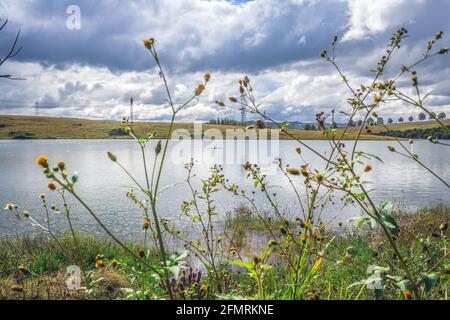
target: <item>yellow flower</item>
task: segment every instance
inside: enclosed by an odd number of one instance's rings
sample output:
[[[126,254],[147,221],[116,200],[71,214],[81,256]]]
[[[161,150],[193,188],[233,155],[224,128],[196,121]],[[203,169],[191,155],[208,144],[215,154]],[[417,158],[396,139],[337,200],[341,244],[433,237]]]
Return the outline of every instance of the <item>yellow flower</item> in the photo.
[[[148,230],[150,225],[150,220],[147,218],[144,219],[143,228],[146,230]]]
[[[155,41],[153,38],[148,38],[150,39],[147,39],[143,41],[144,45],[147,49],[151,49],[151,48]]]
[[[30,216],[30,212],[27,210],[23,210],[23,214],[25,218],[29,218]]]
[[[202,94],[205,89],[205,85],[203,84],[199,84],[196,90],[195,91],[195,95],[198,96]]]
[[[96,268],[100,268],[104,267],[103,259],[103,255],[99,254],[96,256],[95,263]]]
[[[29,269],[25,266],[23,265],[19,265],[18,268],[19,271],[24,274],[28,274],[29,273]]]
[[[41,155],[36,159],[36,163],[41,166],[45,167],[48,166],[48,159],[45,155]]]
[[[403,292],[404,295],[406,299],[411,299],[412,295],[411,291],[407,289],[406,288]]]

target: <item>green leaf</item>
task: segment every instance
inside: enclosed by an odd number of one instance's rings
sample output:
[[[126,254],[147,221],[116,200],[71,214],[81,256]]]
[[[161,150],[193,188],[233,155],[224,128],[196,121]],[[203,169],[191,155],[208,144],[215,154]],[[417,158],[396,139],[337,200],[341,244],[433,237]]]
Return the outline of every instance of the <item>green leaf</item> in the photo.
[[[411,293],[414,289],[413,284],[408,280],[402,280],[404,281],[397,282],[396,285],[402,292],[406,290],[410,291]]]
[[[437,274],[422,274],[421,276],[424,282],[425,287],[425,291],[428,292],[436,285],[439,280],[439,278]]]
[[[281,125],[281,129],[284,130],[287,128],[288,124],[288,123],[286,120],[282,122]]]
[[[385,227],[390,231],[392,235],[396,236],[399,234],[400,230],[393,216],[389,214],[382,214],[382,221]]]

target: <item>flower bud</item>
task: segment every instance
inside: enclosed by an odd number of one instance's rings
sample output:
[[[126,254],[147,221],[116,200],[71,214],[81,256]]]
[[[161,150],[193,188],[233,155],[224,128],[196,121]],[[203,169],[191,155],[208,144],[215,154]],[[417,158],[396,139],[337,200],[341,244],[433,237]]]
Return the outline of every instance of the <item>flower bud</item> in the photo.
[[[109,152],[107,154],[110,160],[114,162],[117,162],[117,158],[113,153]]]
[[[162,144],[160,139],[155,147],[155,151],[156,155],[159,155],[161,151],[162,147]]]
[[[150,50],[154,43],[155,42],[153,38],[150,38],[143,41],[145,47]]]
[[[199,84],[195,91],[195,95],[198,96],[200,96],[203,92],[205,89],[205,85],[203,84]]]
[[[66,167],[65,162],[61,160],[62,161],[59,161],[57,165],[60,170],[65,170]]]
[[[210,72],[206,72],[204,75],[205,82],[209,82],[211,77],[211,73]]]

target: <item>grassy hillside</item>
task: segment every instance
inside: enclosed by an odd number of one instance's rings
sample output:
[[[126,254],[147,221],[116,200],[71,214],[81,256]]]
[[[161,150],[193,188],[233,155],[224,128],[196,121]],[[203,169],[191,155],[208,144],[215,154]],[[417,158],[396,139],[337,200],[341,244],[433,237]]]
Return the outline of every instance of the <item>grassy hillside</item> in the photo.
[[[69,118],[60,118],[44,117],[0,115],[0,139],[121,139],[128,138],[121,129],[122,125],[120,121],[92,120]],[[156,131],[159,139],[166,136],[169,128],[168,123],[146,122],[138,122],[133,125],[137,132],[142,134]],[[292,130],[289,132],[299,139],[306,140],[312,140],[323,139],[323,134],[319,131]],[[390,130],[405,130],[413,128],[424,128],[436,126],[434,122],[423,122],[421,123],[410,123],[389,125]],[[214,129],[219,129],[224,135],[226,129],[242,129],[242,127],[232,126],[203,124],[203,130]],[[185,123],[177,123],[175,129],[186,129],[193,133],[193,124]],[[385,140],[390,138],[371,135],[363,135],[362,140]],[[350,133],[346,136],[346,139],[353,139],[356,133],[356,129],[352,129]],[[376,133],[385,129],[379,127],[374,127],[372,132]],[[290,139],[286,135],[282,134],[280,139]],[[450,124],[450,119],[445,122]]]

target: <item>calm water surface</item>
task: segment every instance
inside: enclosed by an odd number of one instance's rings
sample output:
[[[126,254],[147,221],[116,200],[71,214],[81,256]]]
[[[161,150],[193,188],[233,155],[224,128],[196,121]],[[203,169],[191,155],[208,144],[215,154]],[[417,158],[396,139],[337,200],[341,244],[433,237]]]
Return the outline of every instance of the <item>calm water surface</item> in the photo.
[[[59,199],[46,190],[47,181],[34,161],[38,155],[44,154],[54,161],[65,159],[70,172],[77,171],[80,177],[77,187],[80,193],[108,226],[123,239],[134,239],[141,236],[142,213],[126,198],[126,193],[132,188],[132,184],[124,173],[106,157],[106,151],[112,151],[127,168],[138,177],[142,177],[142,160],[139,149],[133,141],[113,140],[92,141],[78,140],[68,141],[0,141],[0,202],[2,209],[7,202],[16,203],[29,210],[35,217],[42,217],[40,202],[38,198],[39,193],[47,192],[49,204],[60,204]],[[366,177],[372,184],[372,196],[378,201],[386,200],[394,202],[398,208],[415,209],[435,204],[444,203],[450,204],[450,193],[447,188],[414,162],[389,152],[386,147],[392,142],[361,142],[358,149],[382,157],[384,164],[372,159],[373,171]],[[187,187],[185,183],[186,173],[184,166],[179,163],[192,157],[199,158],[199,153],[195,153],[182,156],[171,156],[165,168],[162,180],[162,185],[176,184],[162,195],[159,203],[160,215],[177,223],[181,227],[188,225],[186,220],[179,216],[181,202],[190,199]],[[424,141],[416,141],[415,148],[423,161],[446,181],[450,181],[450,148],[434,145]],[[269,181],[278,187],[274,189],[281,207],[287,215],[295,216],[299,215],[299,207],[295,195],[288,182],[281,174],[268,176]],[[3,209],[0,213],[0,238],[9,235],[36,233],[33,227],[18,222],[10,212]],[[94,234],[103,234],[93,219],[72,200],[73,220],[79,229]],[[209,176],[211,165],[222,155],[221,148],[210,148],[211,143],[205,143],[206,162],[198,163],[195,170],[198,179]],[[230,181],[251,189],[252,183],[246,179],[244,170],[240,164],[224,165],[224,174]],[[244,200],[221,191],[215,198],[219,211],[224,213],[218,220],[223,220],[224,215]],[[281,141],[279,146],[280,154],[284,164],[300,165],[299,158],[294,150],[298,143],[290,141]],[[315,167],[323,169],[323,163],[310,152],[304,151],[303,157]],[[327,141],[312,141],[307,143],[325,154],[330,149]],[[357,208],[347,207],[341,214],[340,220],[344,221],[352,216],[361,214]],[[330,205],[323,210],[323,218],[328,219],[337,214],[340,207]],[[268,210],[269,206],[263,196],[257,193],[255,197],[259,206]],[[63,217],[56,216],[55,228],[66,229]],[[237,142],[239,149],[245,149],[246,142]],[[170,149],[177,148],[180,142],[172,142]],[[241,163],[245,162],[245,155],[237,155]],[[346,142],[349,149],[352,143]],[[149,145],[149,150],[153,150],[153,146]]]

